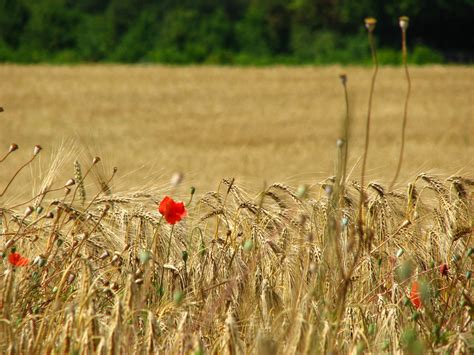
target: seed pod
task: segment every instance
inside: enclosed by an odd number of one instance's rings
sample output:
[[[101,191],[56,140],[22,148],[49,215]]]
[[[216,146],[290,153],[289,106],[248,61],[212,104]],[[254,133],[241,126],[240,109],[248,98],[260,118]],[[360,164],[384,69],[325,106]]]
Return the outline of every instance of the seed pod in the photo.
[[[42,149],[43,148],[39,145],[35,145],[33,153],[34,156],[38,155]]]
[[[33,262],[33,265],[37,265],[41,267],[45,266],[47,261],[45,257],[41,255],[37,255],[39,256],[36,256]]]
[[[370,17],[365,19],[365,26],[369,32],[372,32],[375,28],[375,24],[376,26],[377,20],[374,18]]]
[[[9,148],[9,153],[11,153],[19,149],[19,146],[17,144],[13,143],[12,143]]]
[[[69,187],[75,185],[75,180],[71,178],[70,180],[69,178],[65,184],[65,187]]]
[[[25,218],[32,214],[34,212],[34,208],[32,206],[28,206],[25,210],[24,218],[25,216]]]
[[[345,86],[347,82],[347,75],[345,74],[340,74],[339,77],[342,84],[343,85]]]
[[[400,27],[403,32],[406,31],[409,25],[409,18],[406,16],[401,16],[399,19],[399,23]]]

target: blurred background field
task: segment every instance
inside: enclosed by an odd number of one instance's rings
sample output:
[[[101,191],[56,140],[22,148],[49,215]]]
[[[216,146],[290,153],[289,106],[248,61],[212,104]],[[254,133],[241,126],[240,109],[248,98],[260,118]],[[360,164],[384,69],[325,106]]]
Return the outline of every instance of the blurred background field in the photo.
[[[342,88],[337,74],[347,73],[351,105],[352,139],[348,166],[358,174],[357,163],[362,155],[365,122],[371,69],[367,68],[330,66],[322,68],[306,67],[295,68],[283,67],[253,68],[207,67],[130,66],[123,65],[35,66],[1,65],[0,72],[2,83],[1,102],[5,110],[1,115],[0,134],[3,151],[14,141],[20,148],[17,158],[6,161],[0,173],[0,183],[4,184],[20,161],[18,156],[29,157],[34,144],[41,144],[45,150],[39,164],[46,169],[48,158],[65,141],[67,150],[71,150],[71,140],[76,146],[73,152],[89,150],[92,155],[99,155],[107,168],[120,167],[116,186],[142,186],[146,183],[168,182],[173,172],[180,171],[185,174],[186,185],[195,185],[200,192],[215,188],[222,177],[235,177],[240,184],[260,188],[264,182],[284,181],[294,185],[319,181],[334,173],[335,142],[339,134],[345,107]],[[405,160],[399,181],[401,186],[422,171],[469,175],[473,172],[474,156],[474,85],[474,71],[471,67],[453,66],[427,66],[410,68],[413,85],[409,111]],[[382,67],[376,84],[371,142],[369,153],[368,178],[388,184],[396,167],[406,84],[401,67]],[[12,187],[18,193],[25,191],[24,186],[39,174],[39,168],[21,174],[22,182]],[[72,162],[65,174],[73,174]]]

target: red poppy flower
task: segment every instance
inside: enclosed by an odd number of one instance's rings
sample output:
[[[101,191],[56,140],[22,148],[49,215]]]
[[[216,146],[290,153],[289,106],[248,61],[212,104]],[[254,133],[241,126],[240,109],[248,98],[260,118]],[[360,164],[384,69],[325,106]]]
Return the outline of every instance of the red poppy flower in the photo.
[[[440,265],[439,270],[442,276],[448,276],[449,269],[448,268],[447,264],[444,263]]]
[[[18,267],[19,266],[24,266],[28,264],[29,262],[30,261],[26,258],[21,256],[19,253],[15,252],[13,253],[11,253],[8,257],[9,262],[14,266]]]
[[[187,213],[183,202],[176,202],[170,197],[166,196],[161,202],[159,206],[159,211],[164,217],[168,223],[173,225],[178,222],[185,217]]]
[[[420,294],[419,285],[417,281],[414,281],[412,285],[411,291],[409,297],[413,305],[416,309],[419,309],[422,305],[421,297]]]

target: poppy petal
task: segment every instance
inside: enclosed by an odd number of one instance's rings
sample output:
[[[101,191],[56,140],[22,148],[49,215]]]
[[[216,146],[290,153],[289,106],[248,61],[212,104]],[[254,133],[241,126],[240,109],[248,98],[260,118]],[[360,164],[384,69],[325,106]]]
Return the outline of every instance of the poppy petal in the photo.
[[[164,215],[165,214],[167,209],[167,205],[168,205],[171,198],[167,196],[165,196],[163,200],[160,202],[159,209],[160,214]]]
[[[28,264],[29,263],[29,259],[21,256],[19,253],[15,252],[13,253],[11,253],[8,257],[8,261],[14,266],[24,266]]]
[[[186,210],[183,202],[176,202],[171,198],[167,196],[160,202],[159,208],[159,212],[163,215],[165,219],[168,223],[173,225],[180,221],[180,220],[186,216]]]
[[[413,305],[416,309],[419,309],[422,305],[418,282],[414,281],[416,282],[413,282],[410,294],[410,299]]]

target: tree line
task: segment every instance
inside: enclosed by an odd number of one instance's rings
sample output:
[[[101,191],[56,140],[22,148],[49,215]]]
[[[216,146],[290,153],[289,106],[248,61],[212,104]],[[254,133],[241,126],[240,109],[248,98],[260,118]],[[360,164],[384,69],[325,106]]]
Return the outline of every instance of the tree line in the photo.
[[[456,62],[471,63],[474,57],[474,44],[472,26],[474,4],[472,0],[211,0],[0,0],[0,62],[40,62],[64,63],[87,62],[165,63],[176,64],[204,63],[215,64],[287,64],[366,63],[370,61],[366,32],[362,20],[369,15],[379,20],[375,32],[380,62],[388,64],[400,63],[400,31],[398,27],[398,16],[405,15],[411,17],[408,31],[409,57],[412,63]]]

